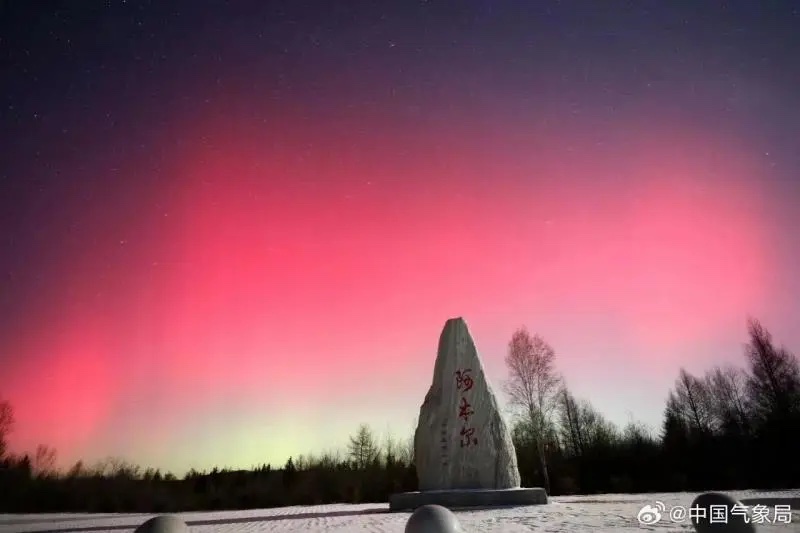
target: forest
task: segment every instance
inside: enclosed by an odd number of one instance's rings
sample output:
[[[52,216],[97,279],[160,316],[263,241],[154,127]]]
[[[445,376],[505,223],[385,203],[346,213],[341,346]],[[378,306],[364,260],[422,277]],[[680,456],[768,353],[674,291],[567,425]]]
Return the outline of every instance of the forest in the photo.
[[[557,369],[556,351],[542,338],[520,327],[511,337],[505,361],[509,373],[502,387],[512,411],[509,419],[523,486],[543,486],[552,495],[800,488],[800,463],[795,456],[800,440],[800,365],[795,354],[775,342],[766,327],[751,318],[741,366],[711,367],[702,377],[677,368],[673,389],[665,392],[666,401],[661,428],[651,428],[631,420],[624,428],[609,422],[587,399],[575,398]],[[152,468],[144,469],[123,459],[111,458],[89,466],[80,461],[67,471],[56,470],[56,450],[44,445],[27,454],[11,454],[6,445],[15,423],[13,405],[0,401],[0,512],[154,512],[257,508],[312,504],[386,502],[393,492],[417,490],[413,438],[380,437],[366,424],[355,429],[346,446],[339,452],[290,457],[284,465],[256,465],[249,470],[212,469],[206,472],[191,471],[181,477]]]

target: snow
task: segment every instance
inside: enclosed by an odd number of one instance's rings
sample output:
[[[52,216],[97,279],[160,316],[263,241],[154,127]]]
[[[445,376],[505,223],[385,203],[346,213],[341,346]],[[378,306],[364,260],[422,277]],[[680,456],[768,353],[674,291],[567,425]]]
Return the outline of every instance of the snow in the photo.
[[[688,519],[681,523],[671,522],[668,515],[670,509],[676,506],[689,507],[697,493],[577,496],[554,497],[548,505],[522,507],[455,511],[466,533],[511,533],[537,531],[553,533],[608,532],[632,531],[683,532],[693,531]],[[179,513],[180,517],[189,525],[191,533],[279,533],[295,531],[309,533],[335,532],[348,533],[402,533],[409,513],[388,513],[388,504],[338,505],[300,506],[258,510]],[[24,515],[0,515],[0,533],[80,533],[131,532],[153,514],[58,514]],[[774,516],[774,504],[792,505],[790,524],[763,523],[757,526],[759,533],[800,533],[800,489],[791,491],[758,492],[754,491],[730,492],[732,496],[752,506],[762,501],[770,507],[770,521]],[[635,516],[644,505],[654,505],[658,500],[667,508],[661,521],[651,526],[641,526]]]

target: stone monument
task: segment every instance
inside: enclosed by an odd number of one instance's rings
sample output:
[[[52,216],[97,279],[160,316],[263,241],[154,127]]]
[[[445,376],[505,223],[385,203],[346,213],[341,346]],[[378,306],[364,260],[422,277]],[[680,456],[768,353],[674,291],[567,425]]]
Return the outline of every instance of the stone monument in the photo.
[[[414,509],[428,503],[449,507],[465,507],[499,505],[523,505],[547,503],[547,495],[542,488],[520,488],[520,480],[515,451],[509,430],[501,415],[497,400],[485,376],[483,367],[465,321],[461,317],[447,320],[440,337],[432,384],[422,404],[414,440],[415,462],[419,484],[419,492],[394,494],[390,496],[390,510]]]

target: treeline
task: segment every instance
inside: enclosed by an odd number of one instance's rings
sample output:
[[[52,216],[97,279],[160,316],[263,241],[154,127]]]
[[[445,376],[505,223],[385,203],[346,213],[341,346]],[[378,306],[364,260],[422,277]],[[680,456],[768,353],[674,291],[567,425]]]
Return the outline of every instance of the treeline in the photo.
[[[795,456],[800,440],[800,366],[795,355],[775,344],[767,331],[756,321],[750,321],[744,367],[713,368],[700,377],[681,369],[667,398],[662,428],[649,428],[635,421],[621,428],[608,421],[586,400],[576,399],[555,370],[555,351],[542,338],[521,328],[512,336],[506,361],[510,375],[504,386],[515,410],[512,428],[523,486],[546,486],[552,495],[588,493],[798,488],[800,484],[800,463]],[[0,401],[0,512],[168,512],[198,510],[258,508],[306,504],[386,502],[392,492],[417,490],[412,439],[381,439],[363,424],[349,440],[346,451],[294,457],[278,469],[265,464],[248,470],[215,469],[205,472],[191,471],[182,478],[153,469],[144,470],[123,460],[111,459],[89,467],[79,463],[67,472],[55,471],[55,451],[42,445],[31,455],[16,456],[6,453],[5,438],[14,426],[11,406]]]
[[[726,490],[755,488],[780,489],[800,487],[800,462],[797,457],[800,446],[800,365],[796,356],[783,347],[776,346],[769,333],[758,321],[749,320],[749,342],[745,347],[745,367],[717,367],[698,377],[680,368],[674,387],[668,394],[662,427],[654,430],[634,421],[621,429],[609,422],[586,400],[576,400],[554,369],[555,352],[539,336],[531,336],[523,329],[516,332],[509,346],[507,361],[510,373],[507,391],[520,416],[514,428],[514,437],[523,483],[549,486],[551,494]]]
[[[381,443],[367,425],[362,425],[350,439],[346,453],[332,452],[316,456],[308,455],[290,458],[282,468],[276,469],[266,464],[248,470],[214,469],[204,472],[191,470],[181,480],[171,473],[153,469],[144,470],[122,459],[108,459],[88,468],[79,462],[65,474],[55,471],[53,450],[41,446],[34,456],[6,456],[0,463],[0,512],[168,512],[204,510],[262,508],[304,504],[313,505],[343,502],[386,502],[390,493],[416,490],[417,483],[413,460],[413,447],[410,441],[400,442],[388,437]]]

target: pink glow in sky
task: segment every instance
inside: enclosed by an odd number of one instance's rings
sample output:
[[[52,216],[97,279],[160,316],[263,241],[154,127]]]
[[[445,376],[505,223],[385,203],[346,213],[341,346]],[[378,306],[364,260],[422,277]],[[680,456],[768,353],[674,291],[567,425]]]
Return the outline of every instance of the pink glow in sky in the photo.
[[[280,463],[293,454],[340,448],[360,421],[407,436],[430,381],[438,334],[447,317],[466,317],[492,382],[499,393],[506,342],[519,324],[541,334],[557,349],[559,369],[578,395],[589,398],[611,419],[624,423],[630,415],[657,426],[665,397],[681,365],[699,371],[721,361],[741,362],[747,314],[775,315],[770,303],[787,273],[776,266],[766,206],[772,192],[751,177],[759,172],[758,156],[734,136],[675,120],[621,122],[628,145],[611,156],[579,134],[579,126],[559,130],[513,123],[498,135],[435,127],[421,135],[368,122],[370,135],[347,135],[333,122],[308,131],[285,118],[283,135],[253,135],[244,123],[214,118],[183,125],[192,143],[170,155],[169,179],[139,199],[157,207],[131,219],[104,221],[90,211],[75,215],[118,237],[93,247],[70,246],[56,252],[45,283],[18,319],[27,334],[7,341],[3,348],[20,354],[0,380],[20,419],[11,444],[27,450],[42,442],[56,446],[63,463],[114,455],[177,470],[219,464],[244,467],[261,462]],[[790,333],[778,322],[776,335]]]

